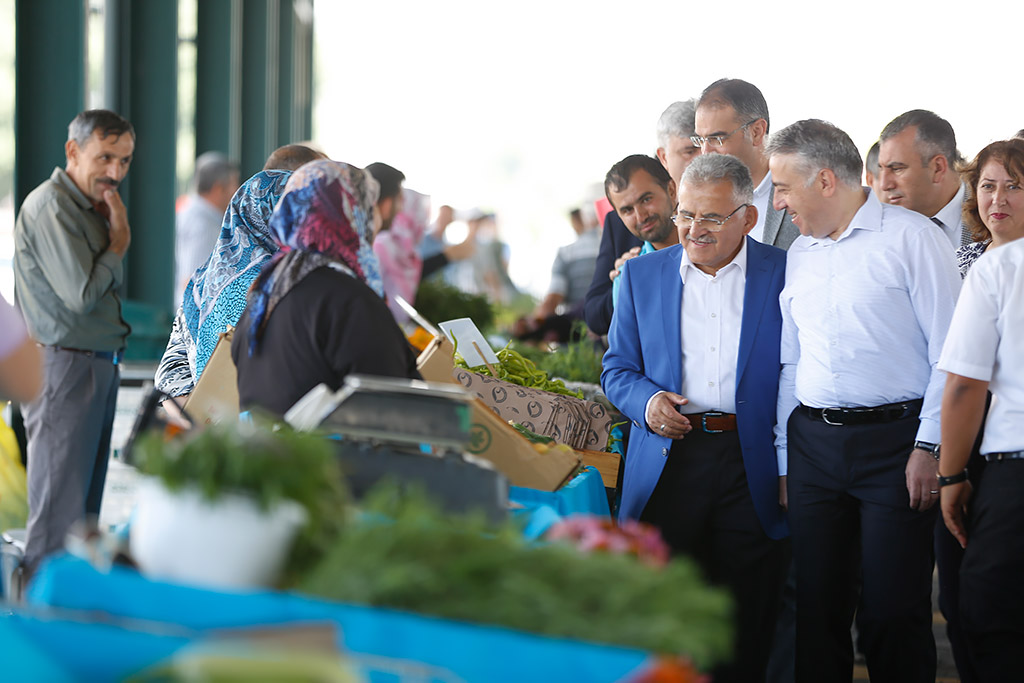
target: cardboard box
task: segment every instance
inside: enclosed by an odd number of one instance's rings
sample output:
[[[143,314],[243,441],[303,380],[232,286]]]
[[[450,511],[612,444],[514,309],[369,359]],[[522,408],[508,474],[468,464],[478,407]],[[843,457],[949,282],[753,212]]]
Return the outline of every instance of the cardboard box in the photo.
[[[578,450],[577,452],[584,465],[593,467],[600,472],[605,488],[618,488],[619,484],[619,471],[621,456],[617,453],[600,451]]]
[[[453,358],[454,352],[454,345],[444,335],[436,336],[417,357],[417,368],[426,382],[438,382],[455,383],[452,373],[454,366]]]
[[[467,449],[469,453],[489,461],[508,478],[511,485],[547,491],[555,491],[573,476],[581,464],[578,456],[574,453],[553,450],[543,454],[537,452],[531,443],[514,429],[481,400],[476,399],[472,402],[471,419],[471,440]]]
[[[183,408],[198,426],[219,422],[223,420],[233,421],[238,419],[240,410],[236,368],[230,351],[233,328],[229,328],[227,332],[221,333],[213,352],[193,390]]]
[[[451,373],[456,381],[483,401],[505,420],[515,422],[540,435],[548,436],[577,450],[602,451],[606,446],[614,418],[605,406],[598,403],[536,389],[531,389],[456,367]]]

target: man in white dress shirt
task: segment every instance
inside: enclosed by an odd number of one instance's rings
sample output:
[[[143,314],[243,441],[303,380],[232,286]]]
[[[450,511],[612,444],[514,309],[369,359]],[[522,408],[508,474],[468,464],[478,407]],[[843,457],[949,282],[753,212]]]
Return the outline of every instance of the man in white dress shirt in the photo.
[[[773,191],[768,160],[763,151],[769,130],[769,111],[762,92],[751,83],[737,79],[721,79],[706,87],[697,104],[694,134],[691,138],[692,144],[700,148],[701,154],[721,153],[736,156],[748,167],[754,184],[754,205],[758,211],[758,221],[750,235],[754,240],[787,250],[799,232],[785,214],[772,208]]]
[[[962,220],[962,207],[965,191],[956,168],[960,158],[953,129],[947,121],[927,110],[912,110],[902,114],[885,126],[880,137],[878,180],[882,201],[910,209],[930,218],[942,230],[953,250],[974,240]]]
[[[942,513],[947,527],[966,548],[960,574],[962,624],[978,681],[1008,681],[1021,679],[1020,647],[1024,634],[1020,616],[1024,606],[1024,589],[1019,578],[1024,570],[1024,432],[1024,295],[1024,240],[1019,240],[983,255],[968,273],[938,366],[948,372],[942,412],[943,444],[940,471]],[[965,469],[983,416],[988,389],[993,396],[980,451],[988,462],[983,471],[972,506],[969,531],[962,514],[972,491]],[[1004,204],[999,211],[1013,211],[1016,206]],[[1021,195],[1024,191],[1018,186],[1007,191]]]
[[[974,241],[971,232],[961,218],[966,189],[955,167],[959,159],[954,131],[949,123],[932,112],[924,110],[911,110],[895,118],[882,131],[876,192],[882,201],[908,208],[930,218],[945,236],[954,251],[962,245]],[[935,554],[939,583],[938,605],[946,621],[946,630],[959,674],[964,683],[977,681],[964,638],[957,604],[959,600],[959,568],[964,551],[941,522],[935,529]],[[971,469],[980,473],[980,466]]]
[[[207,152],[197,157],[194,181],[194,192],[189,194],[176,216],[175,237],[175,298],[179,299],[196,269],[206,263],[219,237],[225,211],[240,184],[239,167],[219,152]]]
[[[856,607],[860,643],[872,681],[934,682],[936,662],[931,625],[932,541],[938,492],[934,479],[938,465],[932,454],[918,445],[939,442],[939,411],[944,374],[936,367],[961,281],[947,241],[929,220],[909,210],[880,203],[871,191],[861,187],[862,162],[856,146],[844,132],[823,121],[804,120],[775,133],[768,146],[777,209],[786,209],[802,233],[789,250],[785,287],[780,297],[783,324],[776,446],[788,456],[789,509],[797,577],[796,679],[816,683],[851,680],[853,660],[850,625]]]

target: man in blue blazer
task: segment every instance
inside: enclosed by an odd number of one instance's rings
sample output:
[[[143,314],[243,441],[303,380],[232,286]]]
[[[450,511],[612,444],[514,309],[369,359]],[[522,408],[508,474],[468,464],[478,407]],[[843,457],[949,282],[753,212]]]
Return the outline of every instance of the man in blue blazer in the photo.
[[[787,525],[785,517],[785,459],[777,457],[774,440],[781,326],[779,295],[784,283],[785,252],[746,237],[757,222],[750,171],[732,155],[715,154],[695,159],[681,179],[676,220],[681,244],[634,259],[625,273],[610,330],[601,383],[608,398],[634,423],[626,460],[620,518],[644,520],[657,526],[674,552],[693,556],[711,580],[731,588],[736,603],[737,623],[736,655],[732,663],[713,673],[715,682],[764,680],[785,570]]]

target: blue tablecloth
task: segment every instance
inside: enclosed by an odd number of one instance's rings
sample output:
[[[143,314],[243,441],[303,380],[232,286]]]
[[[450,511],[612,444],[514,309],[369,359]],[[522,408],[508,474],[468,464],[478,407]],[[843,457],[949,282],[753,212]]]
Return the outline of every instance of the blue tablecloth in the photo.
[[[642,651],[534,635],[501,628],[468,624],[382,609],[320,601],[293,594],[259,591],[228,593],[151,581],[132,571],[116,568],[109,573],[101,573],[83,561],[63,555],[44,564],[28,592],[29,609],[57,608],[52,618],[24,611],[0,612],[0,666],[5,680],[90,681],[119,680],[165,658],[197,639],[207,630],[295,622],[327,621],[340,626],[340,645],[349,652],[423,663],[451,673],[466,682],[506,683],[548,680],[611,683],[638,672],[648,659]],[[113,623],[93,624],[78,622],[101,612]],[[370,681],[395,681],[394,676],[370,674]]]
[[[610,516],[606,492],[600,472],[596,468],[587,467],[558,491],[549,492],[514,486],[510,486],[509,493],[510,500],[527,508],[534,508],[544,505],[550,507],[563,517],[575,514],[584,514]]]

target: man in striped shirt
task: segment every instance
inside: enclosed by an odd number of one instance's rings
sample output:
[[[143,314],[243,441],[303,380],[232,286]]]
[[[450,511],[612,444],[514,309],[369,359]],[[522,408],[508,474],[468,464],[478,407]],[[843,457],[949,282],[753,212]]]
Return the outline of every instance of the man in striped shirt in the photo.
[[[947,238],[926,217],[901,207],[883,204],[861,184],[862,159],[847,134],[824,121],[804,120],[783,129],[768,144],[776,210],[786,209],[801,234],[789,249],[785,286],[780,297],[782,320],[781,364],[776,439],[780,457],[788,456],[788,498],[797,580],[796,680],[817,682],[850,681],[854,659],[849,627],[856,608],[860,644],[873,681],[934,682],[936,665],[931,619],[932,542],[938,492],[935,479],[940,407],[945,375],[936,367],[961,282]]]

